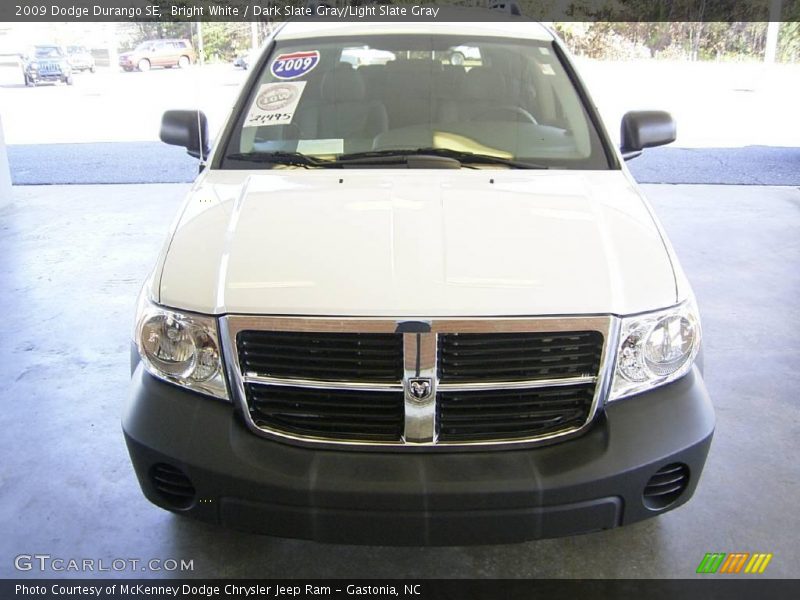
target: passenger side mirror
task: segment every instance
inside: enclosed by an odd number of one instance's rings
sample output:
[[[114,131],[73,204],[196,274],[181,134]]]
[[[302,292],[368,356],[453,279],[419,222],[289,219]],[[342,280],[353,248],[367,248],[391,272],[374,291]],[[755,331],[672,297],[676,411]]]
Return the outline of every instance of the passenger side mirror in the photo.
[[[171,110],[165,112],[162,118],[160,133],[160,140],[168,144],[185,147],[188,154],[201,160],[207,158],[210,152],[207,118],[203,112],[198,110]]]
[[[661,111],[630,111],[623,116],[621,127],[621,150],[624,160],[629,160],[640,155],[644,148],[653,147],[668,144],[676,140],[676,124],[669,112]]]

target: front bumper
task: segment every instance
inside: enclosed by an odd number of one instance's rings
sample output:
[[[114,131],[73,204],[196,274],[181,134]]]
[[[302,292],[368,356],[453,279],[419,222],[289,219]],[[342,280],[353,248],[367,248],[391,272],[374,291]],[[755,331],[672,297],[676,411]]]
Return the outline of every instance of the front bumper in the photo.
[[[550,446],[517,450],[408,453],[404,452],[360,452],[303,448],[261,438],[250,432],[232,406],[153,379],[139,364],[133,375],[133,390],[123,417],[123,430],[140,485],[147,498],[163,508],[230,527],[285,537],[303,538],[328,542],[391,545],[428,545],[506,543],[608,529],[646,519],[683,504],[692,496],[705,462],[714,429],[714,413],[698,368],[670,385],[608,405],[585,436]],[[688,466],[689,481],[684,493],[668,508],[656,512],[643,505],[644,487],[657,470],[674,462]],[[160,462],[180,468],[191,481],[197,493],[189,508],[178,508],[165,499],[151,480],[151,468]]]
[[[55,82],[64,80],[69,74],[62,71],[48,71],[44,72],[38,71],[32,71],[30,70],[26,73],[29,79],[34,82]]]

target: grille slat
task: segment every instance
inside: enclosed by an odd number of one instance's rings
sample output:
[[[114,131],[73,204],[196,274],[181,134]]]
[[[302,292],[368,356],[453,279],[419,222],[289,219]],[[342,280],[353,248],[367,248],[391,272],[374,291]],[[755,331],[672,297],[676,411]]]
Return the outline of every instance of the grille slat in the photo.
[[[480,371],[480,377],[469,378],[465,375],[455,379],[451,377],[447,378],[447,383],[465,383],[489,381],[498,383],[508,381],[574,377],[593,372],[584,370],[583,365],[558,365],[527,369],[510,366],[492,368],[478,363],[462,368],[464,372],[471,371],[475,372]]]
[[[296,365],[298,359],[308,364],[319,363],[323,365],[330,365],[329,370],[336,370],[341,368],[356,365],[361,368],[367,368],[379,371],[385,368],[388,361],[379,357],[375,358],[359,357],[316,356],[312,355],[295,357],[283,355],[277,353],[267,354],[254,354],[247,352],[243,352],[243,359],[256,368],[260,366],[265,369],[285,369]],[[314,368],[321,368],[316,364]]]
[[[195,493],[194,488],[190,486],[177,485],[160,481],[157,485],[160,491],[166,494],[187,498],[192,498]]]
[[[339,355],[343,355],[344,358],[348,358],[353,354],[353,347],[336,347],[322,346],[307,348],[278,347],[281,352],[271,352],[277,346],[266,344],[255,344],[247,341],[245,348],[245,353],[257,356],[273,357],[277,356],[279,357],[316,355],[336,358]],[[368,349],[370,356],[377,357],[395,357],[395,350],[392,348],[387,348],[380,346],[359,346],[358,348]]]
[[[473,424],[477,427],[482,427],[488,424],[502,424],[502,419],[511,417],[513,420],[508,423],[517,423],[521,420],[525,419],[533,421],[540,420],[547,420],[550,418],[556,418],[561,419],[570,414],[570,410],[547,410],[531,411],[520,410],[514,411],[510,410],[505,412],[489,411],[477,413],[453,414],[448,417],[448,423],[456,423],[463,427],[468,427]],[[576,416],[579,416],[581,412],[580,408],[573,408],[571,412]]]
[[[342,431],[352,426],[352,422],[344,420],[334,420],[327,415],[323,416],[300,415],[285,413],[279,418],[274,418],[272,422],[279,422],[295,429],[318,427],[326,431]],[[383,431],[387,426],[383,423],[374,422],[372,423],[363,423],[359,424],[359,431]]]
[[[474,340],[465,342],[457,341],[451,342],[450,348],[445,349],[446,352],[455,350],[462,355],[480,355],[484,354],[487,348],[491,348],[493,352],[501,353],[525,351],[526,347],[520,347],[520,340],[514,339],[508,339],[506,340]],[[594,348],[594,342],[581,342],[557,343],[549,343],[545,346],[541,347],[541,351],[548,351],[552,352],[563,351],[570,351],[590,348]]]
[[[571,366],[577,363],[581,363],[587,359],[594,356],[594,352],[588,352],[580,354],[577,353],[571,356],[566,362],[563,356],[557,355],[549,356],[545,355],[527,354],[523,351],[518,351],[515,355],[494,357],[488,355],[489,353],[494,354],[494,350],[487,350],[482,355],[472,358],[468,358],[457,355],[451,358],[444,357],[450,367],[466,367],[474,365],[479,365],[501,363],[513,363],[537,361],[544,364],[549,368],[554,367],[562,367]]]
[[[286,410],[297,408],[301,401],[303,406],[309,409],[329,409],[330,403],[326,401],[315,401],[305,398],[301,400],[293,399],[289,400],[281,398],[272,398],[268,400],[254,400],[254,404],[261,406],[268,406],[277,409],[282,408]],[[364,407],[363,403],[341,401],[337,401],[336,408],[345,412],[348,409],[362,411]],[[387,411],[387,412],[395,410],[390,406],[384,407],[377,405],[371,405],[370,410],[376,412]]]
[[[316,367],[312,369],[307,366],[299,365],[295,368],[289,365],[283,365],[283,368],[277,368],[273,365],[269,369],[264,365],[260,370],[258,365],[253,365],[257,368],[245,372],[280,378],[339,381],[393,383],[399,383],[395,378],[384,377],[385,370],[375,369],[366,369],[362,368],[345,374],[343,369]]]
[[[668,486],[675,483],[683,481],[685,477],[684,473],[680,472],[676,472],[671,474],[665,473],[661,473],[655,476],[650,480],[649,485],[652,486]]]
[[[577,374],[597,374],[602,353],[603,337],[601,333],[594,331],[584,332],[540,333],[465,334],[453,333],[439,335],[439,350],[438,373],[440,380],[447,383],[538,379],[573,376]],[[502,355],[498,356],[499,347]]]
[[[304,404],[300,406],[294,406],[288,407],[279,403],[263,402],[256,402],[253,407],[259,412],[279,415],[283,417],[314,420],[328,419],[332,420],[336,419],[341,420],[351,419],[356,416],[363,414],[363,408],[357,409],[344,409],[338,406],[332,407],[311,406]],[[389,422],[397,417],[394,411],[379,412],[373,409],[368,419],[377,422]],[[363,426],[369,426],[368,422]]]

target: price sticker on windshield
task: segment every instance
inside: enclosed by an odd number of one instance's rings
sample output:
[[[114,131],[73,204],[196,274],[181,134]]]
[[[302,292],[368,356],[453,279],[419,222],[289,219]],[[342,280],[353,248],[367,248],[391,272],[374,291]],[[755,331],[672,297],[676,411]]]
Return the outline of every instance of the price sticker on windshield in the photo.
[[[279,79],[286,80],[294,79],[307,74],[317,66],[320,60],[320,52],[315,50],[280,55],[272,62],[270,70],[273,76]]]
[[[258,127],[276,125],[285,125],[291,123],[296,109],[302,95],[306,82],[282,82],[263,84],[260,88],[244,122],[244,127]]]

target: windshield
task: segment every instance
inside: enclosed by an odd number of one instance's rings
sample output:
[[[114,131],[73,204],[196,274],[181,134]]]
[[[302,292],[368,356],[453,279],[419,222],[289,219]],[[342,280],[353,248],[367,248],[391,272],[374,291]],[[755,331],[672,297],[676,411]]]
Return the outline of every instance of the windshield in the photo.
[[[136,46],[135,50],[140,52],[145,51],[149,51],[153,50],[155,46],[153,42],[143,42]]]
[[[331,159],[347,154],[377,151],[436,149],[459,152],[461,163],[466,152],[510,161],[535,163],[551,168],[598,169],[610,168],[596,130],[585,110],[582,101],[550,42],[497,38],[432,35],[367,35],[352,37],[278,42],[273,48],[228,141],[224,155],[223,168],[248,168],[242,162],[244,155],[291,152]]]
[[[58,58],[64,55],[63,54],[60,48],[55,46],[35,46],[35,56],[38,58]]]

